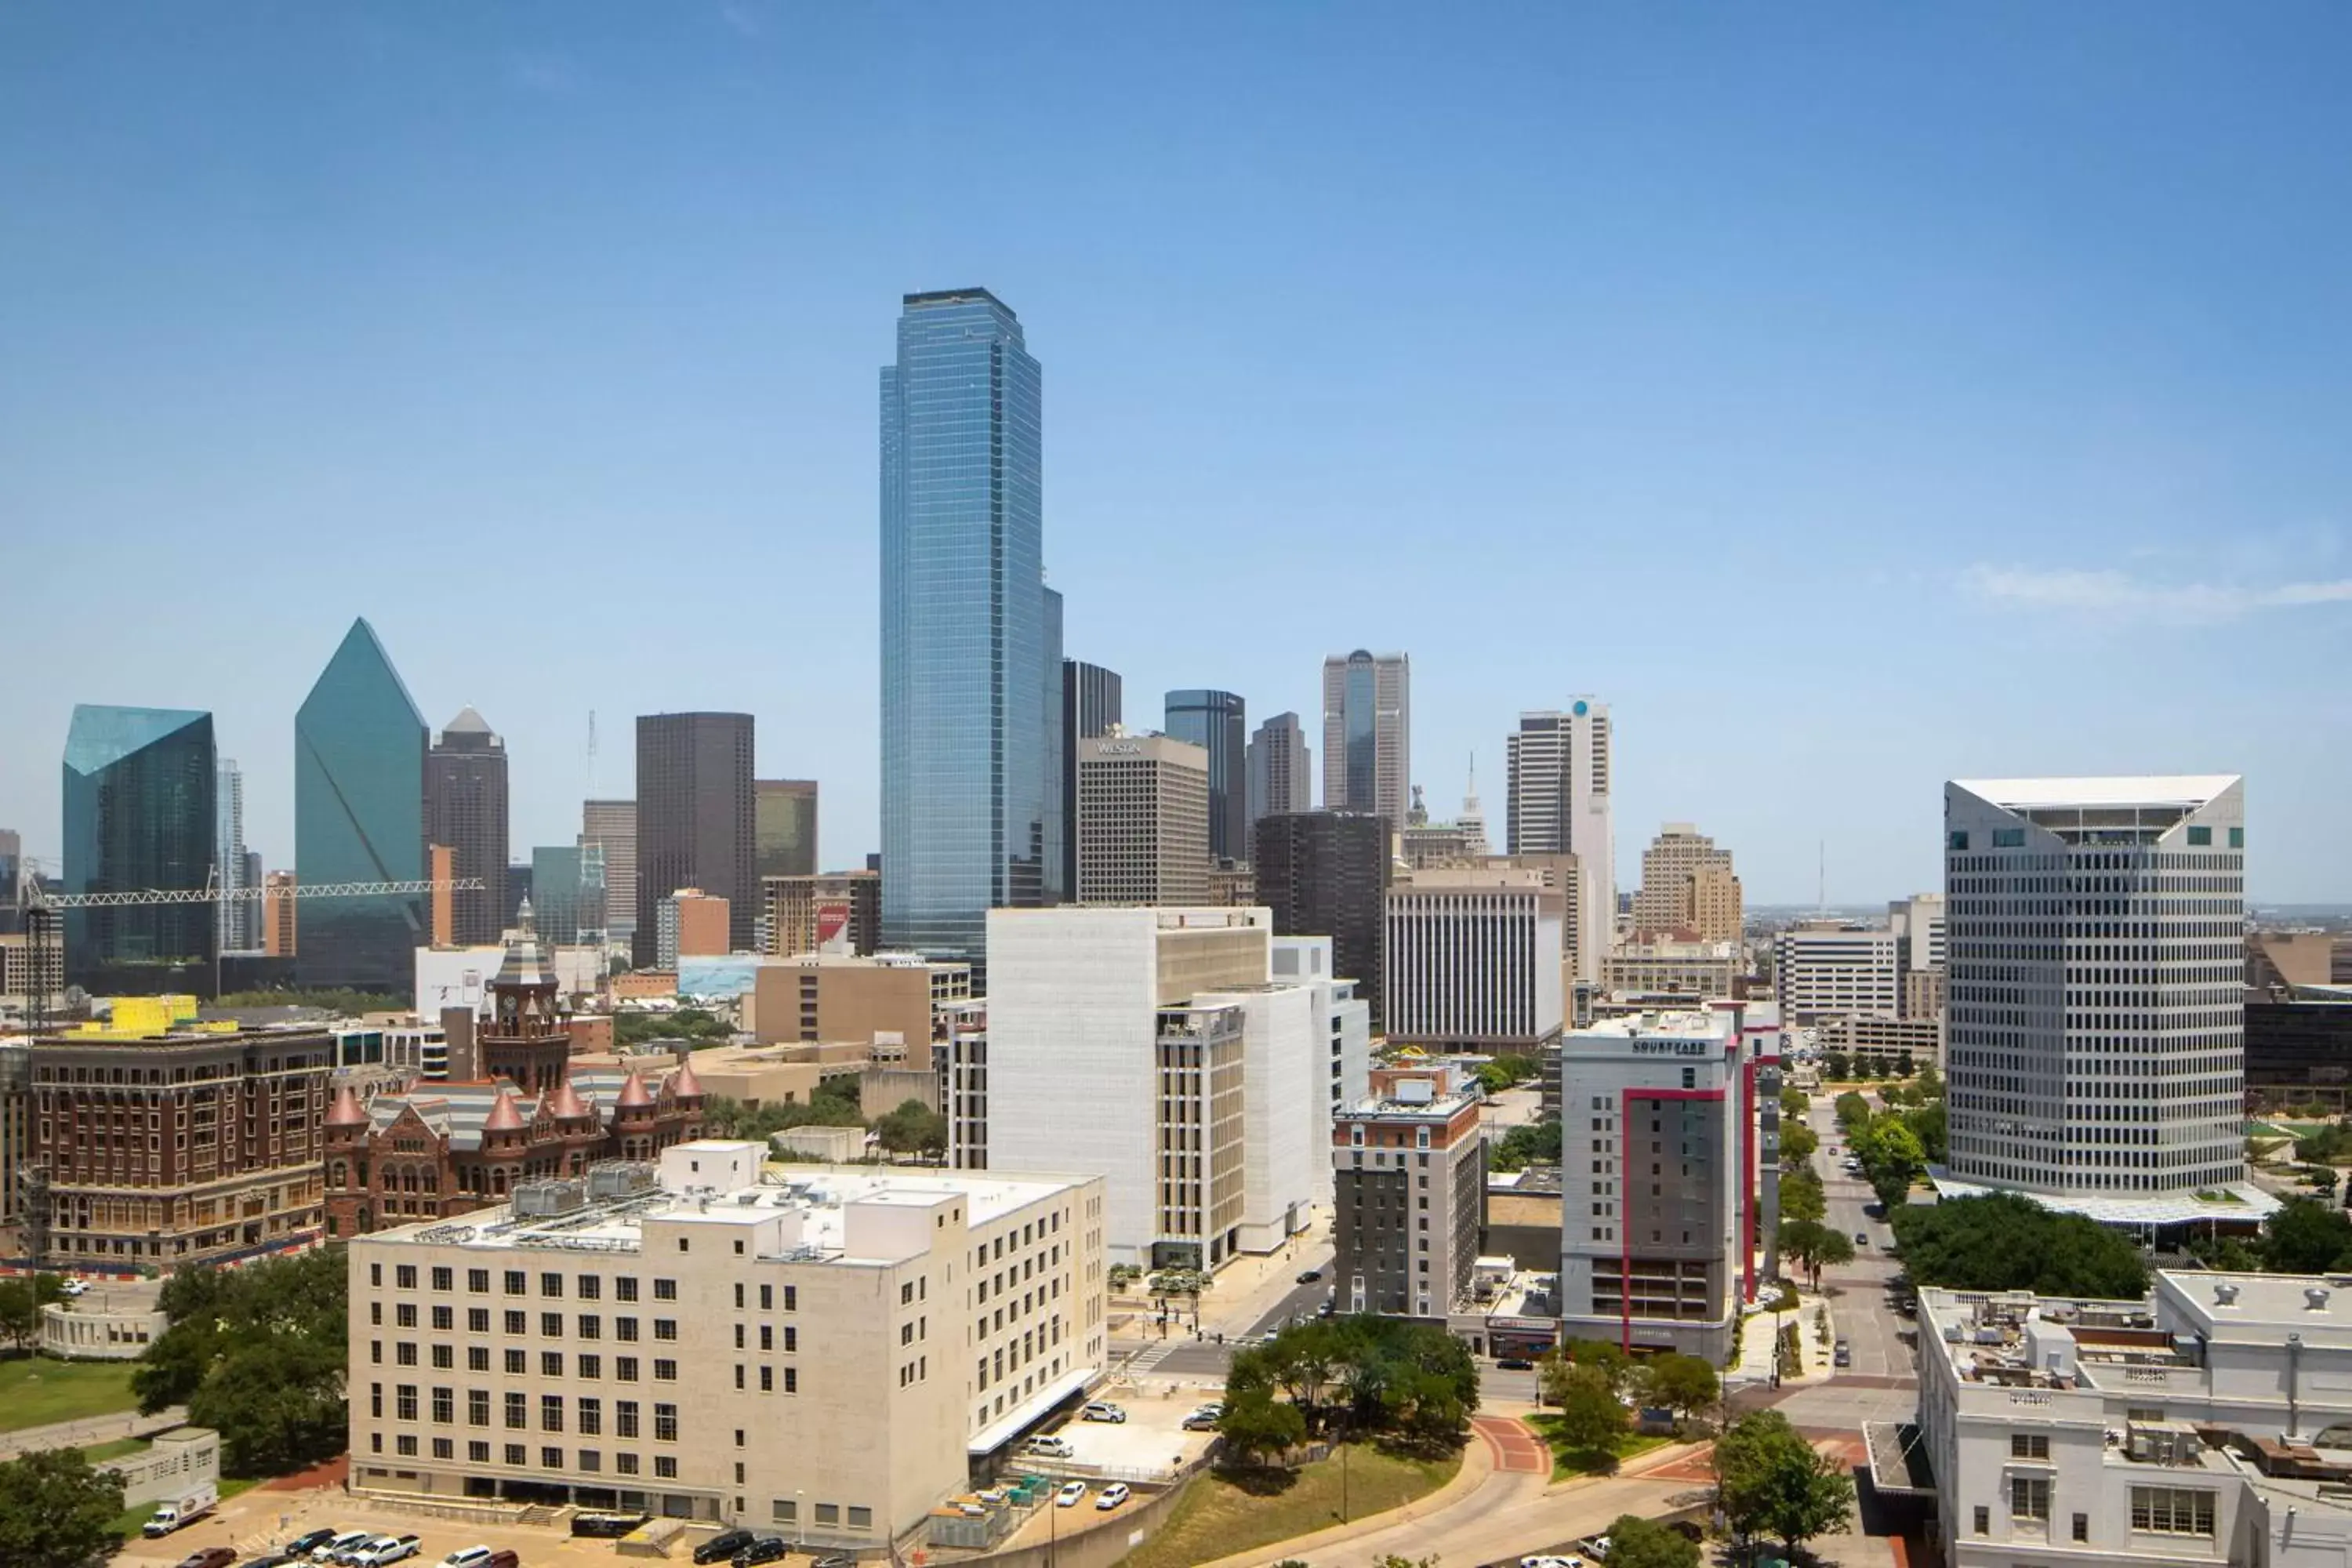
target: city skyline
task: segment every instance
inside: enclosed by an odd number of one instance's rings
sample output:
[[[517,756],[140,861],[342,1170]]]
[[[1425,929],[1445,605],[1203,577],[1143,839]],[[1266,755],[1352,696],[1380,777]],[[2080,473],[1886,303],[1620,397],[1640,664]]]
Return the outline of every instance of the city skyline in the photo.
[[[144,604],[134,629],[78,648],[73,682],[15,680],[1,690],[0,817],[55,872],[60,810],[54,763],[75,701],[208,710],[245,775],[247,837],[272,870],[292,865],[290,721],[317,649],[365,614],[434,718],[471,703],[497,716],[513,758],[514,846],[570,842],[581,797],[630,793],[625,743],[586,759],[588,711],[614,736],[639,713],[723,709],[759,718],[761,775],[821,780],[826,868],[878,847],[870,379],[899,291],[978,282],[1013,301],[1051,353],[1045,513],[1068,652],[1154,692],[1197,682],[1309,715],[1307,661],[1338,648],[1402,647],[1414,656],[1416,780],[1440,803],[1526,710],[1605,692],[1622,732],[1615,848],[1627,860],[1661,821],[1696,820],[1738,858],[1751,904],[1811,904],[1824,839],[1831,903],[1865,904],[1937,881],[1938,785],[1949,777],[2232,771],[2294,859],[2250,851],[2254,902],[2317,902],[2352,893],[2352,852],[2321,814],[2350,740],[2329,670],[2346,638],[2345,455],[2320,416],[2345,391],[2334,216],[2286,194],[2322,186],[2349,110],[2313,72],[2345,18],[2316,9],[2116,33],[2087,17],[1979,18],[1906,17],[1819,55],[1767,18],[1531,17],[1514,46],[1375,18],[1302,103],[1286,89],[1314,55],[1307,18],[1224,15],[1253,47],[1207,47],[1192,18],[1139,25],[1163,76],[1110,95],[1102,35],[1012,17],[966,71],[948,45],[856,16],[808,18],[782,40],[667,15],[583,26],[559,41],[512,16],[434,30],[390,16],[222,23],[191,54],[31,5],[0,21],[0,134],[58,147],[20,195],[58,219],[0,255],[0,289],[51,303],[0,381],[0,510],[24,523],[16,581],[52,605],[128,554],[165,578],[249,569],[294,658],[194,627],[201,599]],[[531,547],[539,595],[602,610],[597,651],[555,658],[467,610],[433,579],[510,540]],[[641,574],[790,580],[807,657],[772,657],[741,617],[620,615]],[[1743,728],[1737,769],[1686,742],[1728,718],[1727,669],[1780,661],[1804,693],[1871,718],[1834,744],[1791,724]],[[1718,604],[1748,641],[1661,650],[1652,634],[1665,574],[1679,602]],[[1138,603],[1192,590],[1226,636],[1183,650]],[[943,190],[917,176],[984,121],[993,177]],[[152,134],[189,92],[242,106],[194,139]],[[302,193],[230,225],[215,215],[255,187]],[[496,151],[460,182],[439,178],[452,139]],[[977,84],[1015,62],[1033,90],[1009,105]],[[411,107],[423,80],[454,83],[433,120]],[[1379,183],[1387,202],[1293,198]],[[1382,127],[1404,84],[1427,114]],[[2240,233],[2269,237],[2253,290]],[[1212,125],[1183,114],[1205,94],[1233,108]],[[2226,105],[2191,129],[2177,102]]]

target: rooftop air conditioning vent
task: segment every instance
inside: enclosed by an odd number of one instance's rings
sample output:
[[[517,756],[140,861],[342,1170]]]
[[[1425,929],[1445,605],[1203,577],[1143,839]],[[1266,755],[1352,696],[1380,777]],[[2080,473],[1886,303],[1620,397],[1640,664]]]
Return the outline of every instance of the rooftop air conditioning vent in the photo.
[[[2320,1287],[2309,1287],[2304,1292],[2307,1310],[2325,1310],[2327,1307],[2331,1293],[2327,1289]]]
[[[2236,1283],[2225,1282],[2216,1282],[2214,1289],[2215,1303],[2221,1306],[2231,1306],[2236,1303],[2240,1288]]]

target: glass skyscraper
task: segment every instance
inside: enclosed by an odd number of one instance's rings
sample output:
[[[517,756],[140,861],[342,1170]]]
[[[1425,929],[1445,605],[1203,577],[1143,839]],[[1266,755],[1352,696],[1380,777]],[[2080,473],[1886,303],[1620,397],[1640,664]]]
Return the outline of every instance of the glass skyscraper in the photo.
[[[74,709],[63,761],[64,889],[68,893],[205,889],[217,853],[217,760],[211,716],[208,712],[83,704]],[[131,965],[209,964],[215,952],[217,912],[212,904],[190,904],[68,910],[64,930],[68,981],[95,990],[109,989],[109,973]]]
[[[296,870],[299,885],[421,880],[425,875],[425,795],[427,728],[371,626],[362,618],[355,622],[298,711],[296,722]],[[414,988],[414,948],[430,939],[423,897],[366,896],[313,899],[302,909],[296,973],[304,986],[347,987],[407,996]]]
[[[884,944],[982,962],[987,910],[1055,902],[1062,895],[1061,763],[1046,710],[1059,688],[1058,612],[1043,580],[1041,378],[1013,312],[982,289],[906,295],[898,327],[898,361],[881,370],[880,447],[883,906]]]
[[[1208,752],[1209,819],[1209,852],[1213,860],[1249,861],[1246,751],[1247,736],[1244,699],[1226,691],[1181,689],[1165,694],[1164,731],[1167,735],[1202,747]]]

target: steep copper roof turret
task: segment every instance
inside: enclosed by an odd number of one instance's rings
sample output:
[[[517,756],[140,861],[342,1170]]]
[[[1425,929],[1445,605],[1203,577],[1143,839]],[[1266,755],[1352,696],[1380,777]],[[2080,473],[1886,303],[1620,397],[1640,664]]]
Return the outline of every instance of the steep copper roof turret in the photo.
[[[616,1110],[650,1109],[654,1102],[638,1073],[632,1069],[619,1093],[616,1102]]]
[[[584,1102],[571,1084],[567,1076],[551,1094],[548,1103],[549,1113],[557,1120],[577,1120],[588,1118],[592,1113],[590,1107]]]
[[[526,1126],[513,1095],[507,1089],[501,1087],[495,1102],[483,1125],[483,1131],[489,1132],[522,1131]]]
[[[674,1097],[682,1098],[703,1098],[704,1090],[693,1070],[690,1056],[678,1068],[668,1082]]]
[[[340,1089],[325,1123],[328,1128],[369,1126],[370,1119],[352,1088],[347,1083]]]

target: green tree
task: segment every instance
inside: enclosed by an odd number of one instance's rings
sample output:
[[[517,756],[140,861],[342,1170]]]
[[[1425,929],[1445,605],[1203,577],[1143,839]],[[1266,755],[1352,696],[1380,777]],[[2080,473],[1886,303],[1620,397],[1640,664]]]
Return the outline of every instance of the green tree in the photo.
[[[0,1561],[16,1568],[77,1568],[121,1543],[113,1522],[124,1510],[124,1486],[117,1471],[94,1469],[77,1449],[37,1450],[0,1465]]]
[[[1904,1121],[1918,1142],[1926,1163],[1940,1164],[1948,1158],[1948,1121],[1946,1104],[1941,1099],[1935,1099],[1904,1111]]]
[[[1818,1135],[1805,1122],[1783,1122],[1780,1133],[1780,1159],[1783,1166],[1801,1166],[1808,1163],[1819,1146]]]
[[[877,1121],[874,1129],[883,1147],[896,1152],[937,1154],[946,1151],[949,1129],[945,1117],[911,1097]]]
[[[158,1302],[172,1324],[149,1348],[132,1374],[132,1386],[145,1413],[184,1402],[192,1422],[221,1431],[225,1471],[238,1476],[275,1476],[341,1453],[347,1427],[343,1384],[347,1331],[345,1258],[340,1249],[271,1260],[237,1269],[182,1268],[166,1284]]]
[[[1780,1213],[1784,1219],[1820,1221],[1826,1217],[1826,1204],[1824,1188],[1817,1173],[1807,1168],[1784,1176],[1780,1188]]]
[[[1945,1098],[1945,1082],[1932,1059],[1922,1065],[1916,1079],[1916,1086],[1924,1102]]]
[[[40,1320],[34,1285],[26,1279],[0,1279],[0,1336],[5,1336],[18,1351],[23,1351],[37,1338]]]
[[[1557,1381],[1559,1429],[1563,1444],[1571,1453],[1611,1454],[1627,1428],[1629,1415],[1606,1373],[1595,1365],[1570,1364]]]
[[[2041,1295],[2103,1299],[2135,1299],[2146,1293],[2147,1275],[2141,1255],[2130,1242],[2084,1216],[2053,1214],[2014,1194],[1999,1194],[1926,1205],[1902,1205],[1890,1209],[1889,1221],[1903,1252],[1906,1271],[1916,1283],[1970,1290],[2032,1290]]]
[[[1778,1232],[1779,1252],[1785,1263],[1792,1261],[1805,1269],[1814,1289],[1819,1289],[1821,1269],[1851,1261],[1854,1255],[1853,1243],[1843,1232],[1832,1230],[1817,1220],[1783,1219]]]
[[[1576,1338],[1565,1341],[1554,1354],[1566,1365],[1592,1367],[1602,1373],[1614,1391],[1622,1394],[1628,1391],[1636,1375],[1636,1365],[1632,1357],[1614,1341]]]
[[[2310,1198],[2291,1197],[2265,1223],[2258,1247],[2266,1268],[2276,1273],[2323,1274],[2341,1266],[2352,1251],[2352,1218],[2343,1209]]]
[[[1701,1554],[1699,1545],[1678,1531],[1654,1520],[1636,1515],[1622,1515],[1610,1525],[1607,1533],[1610,1543],[1608,1568],[1699,1568]]]
[[[1307,1434],[1306,1418],[1295,1405],[1276,1400],[1262,1390],[1252,1393],[1227,1405],[1217,1425],[1226,1448],[1246,1464],[1261,1464],[1270,1456],[1279,1458],[1304,1441]]]
[[[1849,1058],[1843,1050],[1831,1049],[1823,1052],[1822,1058],[1823,1077],[1832,1081],[1840,1081],[1849,1079],[1852,1070],[1852,1065]]]
[[[1912,1181],[1924,1164],[1924,1153],[1917,1137],[1905,1121],[1890,1115],[1867,1123],[1868,1137],[1861,1155],[1865,1176],[1878,1198],[1890,1211],[1906,1201]]]
[[[1489,1167],[1499,1172],[1517,1171],[1531,1164],[1558,1164],[1561,1157],[1561,1126],[1558,1121],[1519,1124],[1509,1129],[1490,1153]]]
[[[1847,1131],[1851,1140],[1856,1128],[1866,1126],[1872,1118],[1868,1100],[1859,1091],[1848,1090],[1840,1094],[1833,1103],[1834,1115],[1841,1128]]]
[[[1842,1529],[1853,1514],[1853,1483],[1837,1461],[1822,1457],[1777,1411],[1766,1410],[1742,1416],[1717,1440],[1714,1455],[1721,1507],[1735,1533],[1744,1540],[1768,1535],[1783,1541],[1792,1556],[1804,1541]]]
[[[1703,1358],[1676,1352],[1656,1356],[1642,1365],[1642,1387],[1646,1403],[1670,1409],[1684,1416],[1712,1407],[1720,1395],[1720,1384],[1716,1369]]]
[[[1780,1097],[1784,1125],[1790,1122],[1803,1122],[1809,1114],[1811,1099],[1803,1090],[1792,1086],[1782,1088]]]

